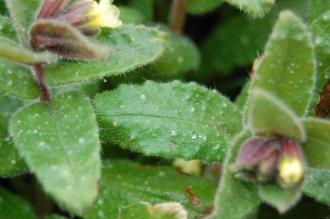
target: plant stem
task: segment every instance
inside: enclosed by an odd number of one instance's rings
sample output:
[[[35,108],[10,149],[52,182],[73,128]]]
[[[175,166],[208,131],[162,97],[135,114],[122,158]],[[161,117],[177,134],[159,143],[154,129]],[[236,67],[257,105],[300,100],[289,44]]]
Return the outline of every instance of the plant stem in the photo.
[[[50,93],[48,88],[44,80],[44,68],[42,64],[37,64],[33,66],[33,70],[35,74],[37,82],[39,86],[41,94],[40,97],[40,101],[43,102],[49,102],[50,100]]]
[[[173,0],[171,10],[170,19],[169,24],[172,31],[176,33],[181,33],[184,27],[185,22],[186,18],[186,9],[188,0]]]

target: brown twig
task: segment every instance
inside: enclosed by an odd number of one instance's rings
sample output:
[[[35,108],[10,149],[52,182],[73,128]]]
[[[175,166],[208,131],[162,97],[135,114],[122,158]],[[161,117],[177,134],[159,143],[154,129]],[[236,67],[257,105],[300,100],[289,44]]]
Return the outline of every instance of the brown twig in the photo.
[[[50,100],[50,93],[46,84],[44,80],[44,68],[42,64],[37,64],[33,66],[33,70],[36,77],[37,82],[39,86],[41,94],[40,99],[40,101],[45,102],[49,102]]]
[[[181,33],[184,27],[185,22],[186,18],[186,9],[188,0],[173,0],[170,17],[169,24],[172,31],[176,33]]]

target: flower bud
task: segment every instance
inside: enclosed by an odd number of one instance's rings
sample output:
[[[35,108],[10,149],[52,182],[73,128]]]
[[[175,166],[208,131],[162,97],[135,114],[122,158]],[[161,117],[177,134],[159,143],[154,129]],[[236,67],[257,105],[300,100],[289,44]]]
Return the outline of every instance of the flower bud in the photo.
[[[265,182],[275,179],[283,188],[291,187],[301,183],[304,175],[304,169],[305,163],[299,147],[293,139],[285,138],[261,138],[255,137],[250,139],[243,144],[235,163],[232,165],[232,169],[236,177],[246,181]]]

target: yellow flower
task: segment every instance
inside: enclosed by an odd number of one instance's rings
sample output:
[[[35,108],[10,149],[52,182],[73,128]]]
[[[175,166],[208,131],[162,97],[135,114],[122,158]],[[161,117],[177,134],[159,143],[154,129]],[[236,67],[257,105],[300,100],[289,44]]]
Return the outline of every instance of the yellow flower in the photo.
[[[84,26],[94,28],[104,27],[115,28],[121,26],[122,22],[119,18],[120,12],[118,8],[114,5],[112,4],[113,0],[101,0],[98,4],[95,0],[93,3],[92,9],[86,14],[91,17],[91,20]]]
[[[298,183],[301,181],[304,175],[304,165],[301,160],[295,157],[283,157],[279,164],[279,176],[282,183],[285,187],[289,187]]]

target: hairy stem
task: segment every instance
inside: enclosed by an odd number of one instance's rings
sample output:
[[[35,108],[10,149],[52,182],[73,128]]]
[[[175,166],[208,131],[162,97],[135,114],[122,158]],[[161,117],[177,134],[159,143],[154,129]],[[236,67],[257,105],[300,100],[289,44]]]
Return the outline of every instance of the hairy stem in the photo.
[[[50,93],[46,84],[44,80],[44,68],[42,64],[37,64],[33,66],[33,70],[36,77],[37,82],[39,86],[41,94],[40,99],[40,101],[45,102],[49,102],[50,100]]]
[[[171,10],[170,19],[169,24],[172,31],[176,33],[181,33],[184,27],[185,22],[186,18],[186,9],[188,0],[173,0]]]

